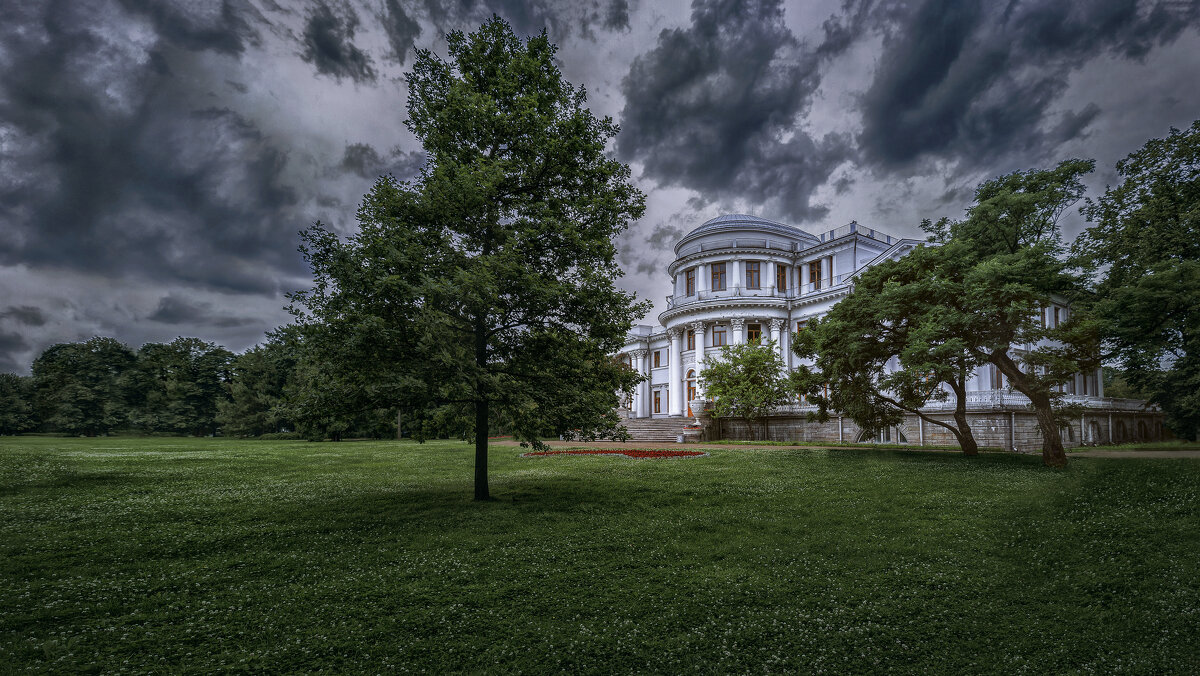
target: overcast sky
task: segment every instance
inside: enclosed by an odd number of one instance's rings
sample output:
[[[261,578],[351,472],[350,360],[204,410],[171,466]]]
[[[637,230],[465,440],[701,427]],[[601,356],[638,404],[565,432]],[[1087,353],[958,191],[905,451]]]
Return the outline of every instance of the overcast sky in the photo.
[[[620,243],[628,274],[622,285],[658,304],[645,323],[654,323],[669,287],[665,269],[678,236],[719,213],[747,211],[819,232],[854,220],[899,236],[920,236],[920,219],[961,216],[979,180],[1076,156],[1096,159],[1092,195],[1115,181],[1114,163],[1147,141],[1200,118],[1200,2],[1119,0],[1016,2],[950,0],[773,2],[769,1],[485,0],[49,0],[7,3],[0,26],[0,371],[27,373],[32,358],[53,343],[110,335],[132,346],[193,335],[239,351],[262,340],[264,331],[287,322],[283,293],[307,286],[311,277],[296,251],[298,231],[318,219],[350,233],[356,204],[381,172],[411,178],[424,158],[404,124],[405,76],[417,47],[445,54],[445,34],[456,28],[472,30],[495,12],[525,35],[548,29],[567,79],[589,88],[591,109],[621,123],[613,154],[631,165],[649,207]],[[1070,237],[1086,225],[1073,213],[1065,226]]]

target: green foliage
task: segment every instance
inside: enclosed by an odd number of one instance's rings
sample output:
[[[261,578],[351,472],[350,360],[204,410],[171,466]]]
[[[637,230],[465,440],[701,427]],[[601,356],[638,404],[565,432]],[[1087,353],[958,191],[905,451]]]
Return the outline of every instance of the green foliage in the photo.
[[[34,390],[32,378],[9,373],[0,373],[0,435],[11,435],[34,430],[36,426],[36,420],[33,414],[33,400]]]
[[[210,439],[120,439],[119,444],[19,436],[0,440],[0,659],[12,673],[375,673],[387,670],[435,673],[654,673],[1181,674],[1195,672],[1200,624],[1191,620],[1200,604],[1200,461],[1080,458],[1064,473],[1039,471],[1036,459],[1013,454],[984,454],[969,461],[954,453],[711,447],[708,458],[678,460],[579,457],[521,458],[513,445],[492,446],[497,502],[479,505],[466,499],[474,448],[460,442],[321,444]]]
[[[98,435],[124,426],[129,422],[126,379],[135,366],[135,355],[128,347],[111,338],[95,337],[85,342],[57,344],[46,349],[32,364],[36,415],[52,430],[73,434]]]
[[[1095,224],[1077,240],[1075,250],[1080,261],[1089,271],[1105,270],[1095,290],[1094,311],[1099,319],[1105,350],[1119,367],[1130,384],[1164,409],[1168,424],[1177,435],[1195,440],[1200,432],[1200,119],[1185,131],[1175,129],[1165,138],[1151,140],[1116,165],[1123,181],[1095,201],[1089,200],[1082,212]]]
[[[620,273],[613,238],[644,212],[644,197],[629,183],[630,169],[607,156],[604,148],[618,130],[610,118],[597,119],[585,108],[586,94],[563,80],[554,62],[555,48],[543,34],[522,42],[500,18],[494,18],[470,35],[455,30],[448,35],[449,61],[420,49],[409,76],[408,127],[423,144],[429,162],[413,185],[381,177],[358,210],[359,231],[343,242],[319,223],[303,233],[302,250],[314,273],[314,288],[290,296],[306,342],[298,376],[297,419],[330,427],[359,412],[400,408],[407,427],[418,440],[445,433],[475,437],[480,456],[476,468],[476,496],[486,497],[486,438],[489,425],[502,422],[528,442],[580,428],[585,434],[617,432],[616,392],[630,390],[638,376],[618,368],[607,356],[620,348],[633,320],[649,308],[614,286]]]
[[[954,433],[964,453],[977,453],[977,446],[966,417],[966,381],[986,359],[979,353],[975,335],[963,325],[970,322],[972,310],[959,302],[963,295],[962,243],[948,242],[940,246],[919,246],[898,260],[885,261],[867,270],[855,281],[853,291],[822,318],[810,322],[792,341],[793,352],[812,363],[800,364],[792,374],[793,388],[818,407],[812,419],[827,421],[831,408],[849,417],[869,435],[902,422],[905,413],[915,414]],[[955,425],[923,414],[920,409],[933,401],[941,401],[955,396]]]
[[[204,436],[216,432],[218,403],[226,399],[233,353],[220,346],[195,338],[180,337],[168,344],[147,343],[138,350],[136,368],[130,372],[126,386],[130,393],[135,425],[149,432]]]
[[[946,274],[948,295],[941,297],[946,323],[963,341],[962,346],[975,358],[996,365],[1014,389],[1029,397],[1044,439],[1043,460],[1050,466],[1066,465],[1059,427],[1074,411],[1060,405],[1061,395],[1054,389],[1080,371],[1095,368],[1099,362],[1097,323],[1076,303],[1069,319],[1055,327],[1044,327],[1040,312],[1053,301],[1078,300],[1083,288],[1081,277],[1071,273],[1058,227],[1058,217],[1085,192],[1079,177],[1093,169],[1093,161],[1068,160],[1049,170],[1019,171],[985,182],[976,190],[976,201],[963,220],[922,224],[934,242],[943,243],[931,254],[941,259],[938,269]]]
[[[712,411],[714,417],[738,417],[765,425],[766,419],[775,409],[793,401],[783,362],[774,343],[746,343],[722,346],[719,359],[707,361],[699,379],[708,399],[714,400]],[[755,428],[751,423],[750,429],[752,436]]]
[[[219,399],[216,419],[224,434],[234,436],[258,436],[294,429],[294,424],[288,419],[284,399],[286,386],[292,380],[298,357],[298,343],[290,337],[288,330],[278,330],[268,335],[267,342],[253,347],[233,359],[230,365],[231,378],[228,388],[228,398]]]

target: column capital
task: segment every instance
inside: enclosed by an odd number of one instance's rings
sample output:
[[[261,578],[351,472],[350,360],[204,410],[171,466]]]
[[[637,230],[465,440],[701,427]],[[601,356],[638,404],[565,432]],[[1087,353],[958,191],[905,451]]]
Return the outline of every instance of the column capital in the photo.
[[[702,333],[706,330],[707,323],[700,321],[689,323],[690,329],[698,333]]]
[[[648,354],[648,350],[644,349],[631,350],[630,354],[635,358],[640,360],[645,358]]]
[[[666,332],[670,340],[675,341],[679,340],[682,334],[682,329],[677,327],[667,329]]]
[[[769,323],[770,329],[773,331],[778,331],[784,327],[786,323],[785,320],[779,319],[771,319]]]
[[[744,325],[746,321],[742,318],[733,318],[729,320],[732,328],[736,330],[740,330]]]

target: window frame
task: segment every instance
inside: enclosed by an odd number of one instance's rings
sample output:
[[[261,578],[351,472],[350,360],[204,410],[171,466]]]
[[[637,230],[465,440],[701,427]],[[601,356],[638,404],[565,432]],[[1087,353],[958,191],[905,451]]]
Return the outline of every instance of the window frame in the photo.
[[[718,347],[723,346],[727,344],[727,332],[725,326],[713,326],[712,339],[712,347]]]
[[[761,343],[762,337],[762,323],[754,323],[752,324],[747,324],[747,343]]]
[[[656,414],[661,413],[661,390],[654,390],[653,395],[654,403],[653,412]]]
[[[653,354],[653,368],[661,368],[660,358],[661,350],[655,350]]]
[[[685,290],[686,296],[692,296],[696,295],[696,268],[690,268],[685,271]]]
[[[688,329],[686,338],[687,350],[695,350],[695,331],[691,329]]]
[[[761,262],[757,261],[746,261],[745,280],[746,288],[751,289],[761,289]]]
[[[787,283],[788,273],[787,266],[777,263],[776,268],[777,273],[776,278],[776,289],[779,291],[787,291]]]
[[[712,283],[711,288],[714,291],[723,291],[727,289],[726,284],[727,274],[726,263],[723,262],[719,263],[713,263],[711,266],[711,279]]]

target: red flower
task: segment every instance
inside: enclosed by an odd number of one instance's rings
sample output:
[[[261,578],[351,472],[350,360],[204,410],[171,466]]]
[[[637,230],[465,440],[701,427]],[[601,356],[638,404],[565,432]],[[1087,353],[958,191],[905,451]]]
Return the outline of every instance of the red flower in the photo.
[[[566,449],[562,450],[536,451],[522,454],[522,457],[560,455],[624,455],[628,457],[641,459],[648,458],[667,458],[704,456],[709,454],[703,451],[687,450],[649,449]]]

